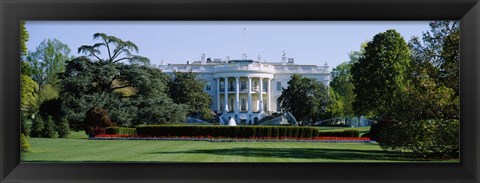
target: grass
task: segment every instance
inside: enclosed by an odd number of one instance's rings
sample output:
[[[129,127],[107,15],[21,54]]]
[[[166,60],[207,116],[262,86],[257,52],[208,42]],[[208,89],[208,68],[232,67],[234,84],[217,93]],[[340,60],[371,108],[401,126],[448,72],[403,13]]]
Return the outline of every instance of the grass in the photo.
[[[32,149],[31,153],[22,154],[22,161],[28,161],[33,162],[40,161],[59,162],[138,162],[406,162],[419,161],[407,154],[403,154],[394,152],[383,152],[377,143],[327,143],[305,142],[221,142],[187,141],[127,140],[88,140],[86,135],[82,132],[74,132],[66,139],[28,138]],[[447,160],[447,162],[458,162],[458,160]]]
[[[370,126],[360,127],[331,127],[317,126],[313,126],[311,127],[317,128],[321,131],[341,131],[345,130],[350,129],[358,130],[361,136],[362,135],[365,133],[368,133],[370,129]]]

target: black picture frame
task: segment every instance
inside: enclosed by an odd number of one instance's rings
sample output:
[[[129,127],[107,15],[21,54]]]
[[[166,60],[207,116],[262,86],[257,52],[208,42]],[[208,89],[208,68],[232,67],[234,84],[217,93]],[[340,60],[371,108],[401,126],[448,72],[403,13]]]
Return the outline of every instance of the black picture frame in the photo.
[[[479,101],[480,5],[479,0],[298,0],[137,0],[0,0],[0,38],[1,42],[0,57],[0,182],[466,182],[479,182],[480,169],[479,152]],[[460,84],[461,110],[461,163],[238,163],[30,163],[20,162],[19,143],[19,127],[20,123],[19,92],[20,72],[19,20],[253,20],[396,20],[447,20],[461,20],[461,80]]]

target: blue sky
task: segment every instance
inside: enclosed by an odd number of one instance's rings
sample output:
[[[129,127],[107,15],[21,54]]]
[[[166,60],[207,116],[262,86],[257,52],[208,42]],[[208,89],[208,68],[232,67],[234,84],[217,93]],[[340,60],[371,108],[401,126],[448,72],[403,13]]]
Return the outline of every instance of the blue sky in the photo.
[[[395,29],[408,41],[413,36],[421,37],[422,33],[429,30],[428,21],[391,21],[387,22],[379,21],[280,21],[273,22],[265,21],[27,21],[26,27],[30,37],[26,47],[32,51],[39,45],[42,40],[49,38],[56,38],[69,46],[73,55],[77,55],[77,49],[82,45],[92,45],[99,40],[93,40],[93,33],[101,32],[134,42],[139,48],[138,54],[149,58],[152,64],[159,64],[163,59],[165,63],[184,63],[199,60],[203,53],[208,57],[225,59],[228,55],[231,59],[240,59],[244,51],[249,59],[257,60],[257,55],[261,56],[261,60],[280,62],[282,51],[286,52],[287,57],[295,58],[297,64],[323,65],[326,61],[331,68],[349,59],[348,52],[359,50],[361,43],[369,41],[376,34],[391,29]]]

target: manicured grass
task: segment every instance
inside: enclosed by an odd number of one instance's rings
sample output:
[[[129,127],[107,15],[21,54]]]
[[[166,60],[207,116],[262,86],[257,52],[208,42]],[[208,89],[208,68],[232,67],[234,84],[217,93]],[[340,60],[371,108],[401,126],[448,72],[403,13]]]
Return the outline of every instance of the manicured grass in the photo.
[[[32,149],[31,153],[22,154],[22,161],[57,161],[78,162],[91,161],[108,162],[112,161],[121,162],[229,162],[393,162],[404,162],[415,161],[415,159],[407,155],[399,153],[382,151],[377,143],[328,143],[306,142],[216,142],[194,141],[169,141],[147,140],[88,140],[84,132],[74,132],[66,139],[28,138]],[[454,162],[457,160],[450,160],[447,162]]]
[[[365,133],[368,133],[370,129],[370,126],[360,127],[332,127],[316,126],[311,126],[318,129],[321,131],[341,131],[345,130],[350,129],[358,130],[360,132],[360,136],[361,135]]]

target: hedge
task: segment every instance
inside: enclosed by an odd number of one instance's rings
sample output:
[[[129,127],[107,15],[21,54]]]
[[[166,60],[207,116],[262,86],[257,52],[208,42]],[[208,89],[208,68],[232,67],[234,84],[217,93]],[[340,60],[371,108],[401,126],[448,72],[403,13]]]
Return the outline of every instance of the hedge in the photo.
[[[218,137],[241,138],[249,138],[253,137],[260,138],[266,137],[271,138],[278,138],[293,137],[304,138],[323,137],[327,136],[334,137],[358,137],[359,134],[358,130],[350,130],[331,132],[319,132],[318,129],[309,127],[285,126],[213,126],[189,126],[167,125],[143,125],[136,128],[137,134],[143,136],[207,136]]]
[[[119,127],[109,127],[105,129],[105,133],[108,134],[113,134],[130,135],[135,135],[136,133],[136,128]]]
[[[145,125],[136,127],[138,135],[149,136],[203,136],[239,138],[262,137],[272,137],[276,138],[285,137],[299,137],[306,138],[317,137],[319,133],[317,129],[308,127],[300,127],[278,126],[176,126],[154,125]]]

